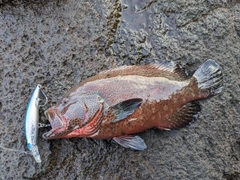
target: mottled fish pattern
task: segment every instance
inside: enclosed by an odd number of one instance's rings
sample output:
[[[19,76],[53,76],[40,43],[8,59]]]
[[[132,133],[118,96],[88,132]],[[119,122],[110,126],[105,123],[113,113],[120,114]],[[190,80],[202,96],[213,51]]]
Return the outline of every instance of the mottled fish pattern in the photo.
[[[102,72],[81,82],[80,84],[70,90],[59,104],[48,109],[45,113],[53,128],[42,136],[46,139],[66,138],[79,137],[86,137],[98,139],[113,139],[119,144],[127,148],[131,148],[137,150],[142,150],[147,147],[142,138],[132,134],[135,134],[154,127],[164,130],[177,129],[185,126],[196,120],[201,109],[196,100],[204,99],[218,94],[222,91],[223,85],[223,77],[220,66],[213,60],[206,60],[189,79],[185,72],[176,62],[160,61],[151,64],[135,66],[124,66]]]

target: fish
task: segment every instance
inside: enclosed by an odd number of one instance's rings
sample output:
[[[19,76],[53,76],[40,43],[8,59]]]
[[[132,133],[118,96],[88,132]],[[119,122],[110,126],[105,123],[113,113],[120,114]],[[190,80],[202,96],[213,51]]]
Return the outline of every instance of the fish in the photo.
[[[147,148],[146,144],[142,138],[136,134],[151,128],[157,128],[163,130],[180,129],[196,121],[201,110],[198,100],[205,99],[221,93],[223,88],[223,74],[220,65],[213,60],[209,59],[202,64],[194,73],[190,78],[184,69],[179,64],[173,61],[158,61],[144,65],[123,66],[104,71],[81,82],[66,93],[61,101],[54,106],[47,109],[44,113],[51,125],[51,129],[42,135],[45,140],[64,138],[83,137],[97,139],[112,139],[121,146],[135,150],[143,150]]]
[[[37,144],[38,133],[39,123],[41,126],[42,127],[46,127],[42,124],[40,124],[39,121],[39,107],[44,106],[46,105],[48,101],[47,97],[41,89],[43,87],[39,84],[38,84],[33,92],[29,101],[28,104],[25,117],[25,133],[27,144],[27,146],[37,163],[41,163],[42,162],[41,159]],[[40,100],[40,95],[42,94],[45,96],[46,100],[45,104],[43,105],[41,105],[39,104]]]

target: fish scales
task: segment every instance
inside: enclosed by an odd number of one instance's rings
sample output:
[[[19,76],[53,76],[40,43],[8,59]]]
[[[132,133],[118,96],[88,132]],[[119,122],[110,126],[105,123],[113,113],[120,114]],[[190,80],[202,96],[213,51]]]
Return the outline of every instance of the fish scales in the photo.
[[[186,86],[190,82],[186,81],[178,81],[168,80],[167,78],[157,77],[150,77],[136,76],[130,75],[128,76],[118,76],[111,78],[92,81],[87,83],[83,86],[79,87],[76,91],[70,94],[70,96],[74,96],[80,94],[86,93],[90,91],[98,91],[110,106],[112,106],[122,101],[133,98],[140,98],[151,101],[154,100],[160,101],[161,100],[168,99],[172,94]]]
[[[171,80],[175,80],[182,81],[186,80],[187,76],[185,72],[179,65],[172,62],[166,61],[162,60],[164,61],[158,61],[153,64],[150,64],[138,66],[123,66],[108,70],[101,72],[98,74],[94,76],[88,78],[79,83],[78,85],[69,90],[69,92],[64,96],[68,96],[73,92],[74,92],[81,86],[82,86],[88,82],[94,81],[100,79],[105,79],[118,76],[138,75],[148,77],[165,77]]]
[[[135,134],[154,127],[164,130],[177,129],[185,126],[195,121],[197,118],[201,109],[199,105],[195,101],[219,94],[222,90],[223,86],[223,77],[220,66],[214,60],[208,60],[198,68],[192,77],[187,78],[185,71],[177,64],[173,62],[162,61],[152,64],[137,66],[125,66],[105,71],[87,79],[82,82],[77,86],[71,89],[65,96],[67,100],[67,105],[62,102],[47,110],[46,114],[52,126],[51,130],[42,136],[46,139],[66,138],[79,137],[86,137],[98,139],[114,139],[116,142],[124,147],[138,150],[142,150],[146,148],[145,141]],[[55,124],[64,124],[61,126],[55,126]],[[55,123],[60,120],[62,123]],[[68,118],[74,115],[74,118]]]
[[[136,97],[135,92],[133,97],[126,97],[129,98],[137,98],[141,97],[141,98],[145,99],[140,108],[136,110],[136,111],[123,121],[120,121],[116,123],[112,123],[111,117],[104,119],[98,133],[94,136],[90,136],[99,139],[106,139],[128,134],[133,134],[138,133],[150,128],[157,127],[161,129],[167,129],[171,127],[162,127],[161,124],[162,124],[161,119],[165,119],[171,115],[174,112],[181,108],[187,102],[193,101],[200,98],[204,98],[205,94],[198,93],[197,87],[197,83],[190,83],[191,81],[182,82],[180,87],[180,84],[177,90],[172,87],[177,82],[173,81],[172,84],[168,84],[165,89],[161,89],[153,94],[156,96],[151,97],[151,92],[148,94],[144,94],[144,96],[140,95]],[[103,92],[103,96],[108,92],[100,91],[101,94]],[[115,102],[113,104],[119,103],[119,99]],[[118,90],[121,91],[121,88]],[[194,94],[194,97],[191,95]],[[160,94],[163,93],[164,95]]]

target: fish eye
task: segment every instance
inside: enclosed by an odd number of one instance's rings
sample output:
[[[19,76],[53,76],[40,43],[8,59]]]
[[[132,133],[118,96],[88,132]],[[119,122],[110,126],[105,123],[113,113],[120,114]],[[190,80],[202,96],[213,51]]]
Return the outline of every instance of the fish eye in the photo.
[[[69,101],[67,98],[64,98],[62,101],[62,105],[66,105]]]

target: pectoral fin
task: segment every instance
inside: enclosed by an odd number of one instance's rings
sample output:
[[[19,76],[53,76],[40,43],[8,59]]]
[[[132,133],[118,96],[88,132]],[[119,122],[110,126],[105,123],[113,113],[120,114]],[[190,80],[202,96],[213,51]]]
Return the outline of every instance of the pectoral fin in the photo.
[[[117,122],[128,117],[129,116],[137,109],[139,108],[139,107],[142,103],[142,99],[138,98],[134,99],[127,100],[115,105],[116,106],[111,107],[110,111],[117,117],[113,120],[113,122]]]
[[[128,136],[114,137],[113,140],[120,145],[126,148],[130,148],[136,150],[143,150],[147,148],[147,147],[143,139],[138,136],[129,136],[131,135]]]

